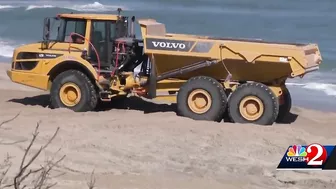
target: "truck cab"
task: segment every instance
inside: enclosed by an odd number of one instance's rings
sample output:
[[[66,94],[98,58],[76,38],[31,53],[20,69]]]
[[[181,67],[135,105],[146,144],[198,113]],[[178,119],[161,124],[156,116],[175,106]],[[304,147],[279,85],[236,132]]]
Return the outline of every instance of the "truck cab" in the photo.
[[[54,17],[49,17],[44,19],[43,40],[41,41],[20,46],[14,50],[12,61],[12,68],[6,72],[12,81],[32,87],[44,90],[49,90],[53,79],[60,73],[66,69],[79,69],[89,76],[92,81],[99,79],[100,73],[105,71],[108,75],[113,70],[115,62],[114,63],[118,44],[118,39],[127,39],[134,42],[135,36],[133,31],[129,32],[129,20],[127,16],[108,14],[77,14],[67,13],[65,14],[60,14]],[[119,57],[119,66],[123,66],[127,68],[122,62],[130,57],[126,54],[121,54]],[[142,55],[142,48],[136,45],[137,55]],[[129,50],[133,50],[133,44],[131,42]],[[133,16],[131,30],[133,27],[134,18]],[[131,54],[135,54],[131,51],[127,51]]]
[[[102,65],[107,65],[111,59],[110,55],[112,44],[117,38],[126,37],[128,34],[128,18],[124,16],[110,15],[79,14],[59,14],[54,20],[60,23],[59,24],[56,39],[49,39],[48,43],[45,43],[45,50],[56,50],[72,48],[70,50],[75,52],[78,51],[82,53],[85,49],[87,52],[90,60],[93,64],[97,64],[99,59]]]

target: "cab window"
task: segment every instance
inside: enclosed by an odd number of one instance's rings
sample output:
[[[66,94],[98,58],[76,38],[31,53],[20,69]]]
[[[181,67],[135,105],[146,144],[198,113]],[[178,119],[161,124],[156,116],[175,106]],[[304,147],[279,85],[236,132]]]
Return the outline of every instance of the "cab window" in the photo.
[[[111,22],[110,27],[110,41],[114,40],[116,37],[116,24],[113,22]]]
[[[84,39],[81,37],[75,35],[71,36],[70,36],[73,32],[85,37],[86,29],[86,21],[84,20],[63,20],[62,24],[61,25],[60,32],[61,32],[58,38],[59,41],[64,42],[83,43],[84,43]]]
[[[107,29],[108,21],[96,20],[92,20],[91,23],[92,23],[91,28],[91,38],[90,40],[97,52],[101,62],[103,64],[107,62],[108,62],[107,51],[108,53],[108,45],[107,32],[108,32]],[[95,53],[91,46],[90,47],[91,60],[97,62],[97,58]]]

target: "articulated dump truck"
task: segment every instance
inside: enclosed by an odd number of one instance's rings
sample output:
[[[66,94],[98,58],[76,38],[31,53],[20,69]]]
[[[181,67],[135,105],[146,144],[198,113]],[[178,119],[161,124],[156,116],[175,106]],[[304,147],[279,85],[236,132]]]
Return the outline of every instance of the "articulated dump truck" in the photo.
[[[48,91],[50,91],[51,107],[56,108],[68,108],[76,112],[92,111],[101,103],[105,103],[116,97],[126,97],[133,95],[148,99],[165,100],[177,104],[176,114],[196,120],[222,121],[225,114],[232,122],[241,123],[252,123],[262,125],[271,125],[275,122],[283,122],[290,111],[292,102],[291,96],[285,84],[287,78],[302,77],[308,73],[319,69],[322,60],[320,52],[317,44],[298,44],[271,42],[253,39],[237,39],[181,34],[167,33],[165,25],[153,19],[138,19],[143,39],[136,39],[134,32],[134,16],[130,18],[119,15],[101,14],[61,14],[44,20],[43,40],[39,42],[21,46],[14,50],[11,70],[7,71],[9,78],[14,82]],[[50,22],[60,22],[56,39],[50,39]],[[76,28],[69,32],[69,28]],[[121,100],[125,98],[115,98]]]

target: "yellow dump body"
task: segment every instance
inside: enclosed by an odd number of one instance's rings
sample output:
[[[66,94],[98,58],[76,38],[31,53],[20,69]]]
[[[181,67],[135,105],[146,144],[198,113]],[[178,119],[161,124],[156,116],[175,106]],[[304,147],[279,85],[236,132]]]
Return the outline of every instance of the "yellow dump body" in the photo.
[[[302,76],[307,73],[319,69],[319,64],[323,61],[317,44],[297,44],[270,42],[254,39],[239,39],[217,38],[203,36],[166,33],[165,25],[152,19],[143,19],[138,21],[141,27],[142,36],[144,40],[144,52],[154,59],[157,71],[157,76],[185,66],[198,62],[206,60],[214,60],[216,64],[176,76],[176,78],[185,79],[198,75],[208,75],[217,79],[225,79],[228,74],[227,69],[232,75],[232,80],[247,81],[251,80],[259,82],[272,82],[277,79],[292,77]]]

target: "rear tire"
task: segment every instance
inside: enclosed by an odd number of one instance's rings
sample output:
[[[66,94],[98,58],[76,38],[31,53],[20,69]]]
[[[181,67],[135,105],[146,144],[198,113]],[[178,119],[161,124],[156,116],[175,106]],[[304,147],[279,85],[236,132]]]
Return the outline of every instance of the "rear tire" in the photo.
[[[279,109],[279,104],[277,99],[273,92],[269,88],[269,87],[263,84],[254,82],[256,83],[246,83],[241,85],[231,94],[229,99],[228,106],[229,106],[228,111],[230,118],[233,122],[240,123],[252,123],[260,125],[272,125],[275,121],[278,115]]]
[[[52,108],[67,108],[72,110],[76,112],[81,112],[92,111],[97,105],[98,100],[96,91],[94,86],[87,76],[83,73],[77,70],[68,70],[56,76],[54,80],[50,91],[51,103]]]
[[[284,123],[286,118],[289,116],[292,105],[292,101],[290,93],[287,87],[286,86],[283,90],[283,99],[284,103],[283,104],[279,106],[279,112],[278,116],[276,120],[277,123]]]
[[[222,120],[222,116],[225,111],[227,103],[227,97],[224,89],[222,85],[216,80],[210,77],[202,76],[198,76],[190,79],[180,87],[177,97],[177,111],[178,115],[190,118],[196,120],[201,120],[216,121],[218,122]]]

